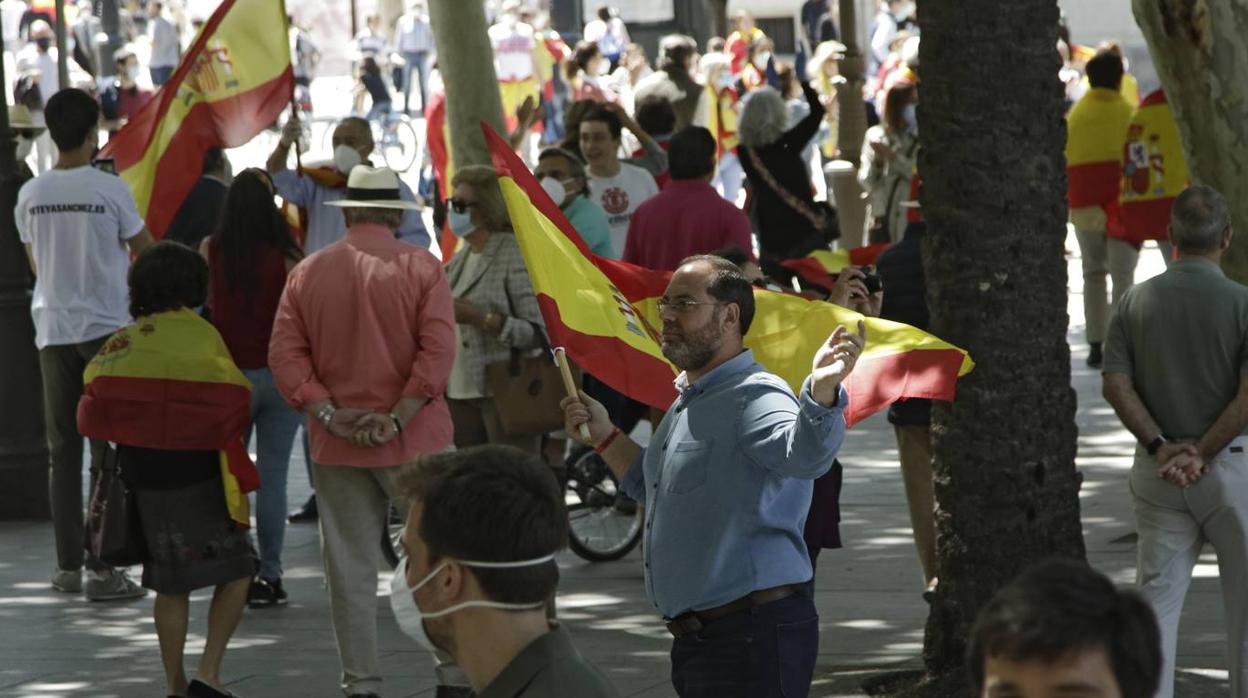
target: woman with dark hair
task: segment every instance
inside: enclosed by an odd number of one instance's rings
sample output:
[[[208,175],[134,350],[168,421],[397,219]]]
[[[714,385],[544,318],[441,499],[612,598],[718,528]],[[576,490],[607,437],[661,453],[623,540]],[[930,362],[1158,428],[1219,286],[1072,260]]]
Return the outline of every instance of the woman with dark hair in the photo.
[[[283,216],[274,203],[274,188],[267,172],[252,167],[236,175],[227,194],[218,229],[201,244],[201,253],[208,260],[211,280],[208,303],[213,321],[234,359],[253,386],[251,402],[251,421],[257,432],[257,457],[262,486],[257,494],[257,535],[262,565],[249,593],[249,604],[254,608],[285,604],[288,596],[283,588],[281,557],[285,529],[287,475],[294,437],[302,421],[300,415],[288,406],[277,390],[268,363],[268,345],[278,305],[289,271],[303,256]]]
[[[234,363],[217,331],[194,310],[206,301],[209,270],[201,257],[184,246],[166,240],[141,252],[129,275],[130,311],[136,322],[112,335],[87,367],[78,418],[82,434],[117,443],[115,464],[133,499],[137,525],[146,550],[141,584],[157,593],[153,612],[169,695],[212,698],[232,695],[223,689],[220,668],[226,646],[240,618],[257,560],[246,532],[248,517],[246,493],[258,483],[242,438],[247,428],[250,386]],[[191,591],[216,587],[208,613],[208,632],[195,680],[188,682],[183,663]]]
[[[872,242],[898,242],[905,230],[907,211],[902,205],[910,196],[918,146],[918,129],[916,115],[918,96],[917,84],[907,81],[901,81],[891,86],[885,96],[882,122],[866,131],[858,177],[862,188],[867,191],[872,220]]]
[[[571,56],[565,63],[565,76],[572,89],[572,99],[577,100],[591,100],[595,102],[619,102],[619,97],[605,84],[604,79],[609,73],[610,61],[603,55],[597,43],[587,41],[581,41],[576,44]]]

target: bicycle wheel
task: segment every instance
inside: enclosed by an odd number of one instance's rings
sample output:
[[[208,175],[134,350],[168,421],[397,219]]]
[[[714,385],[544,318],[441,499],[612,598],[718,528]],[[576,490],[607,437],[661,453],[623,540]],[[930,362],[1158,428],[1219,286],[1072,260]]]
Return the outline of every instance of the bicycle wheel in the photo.
[[[382,130],[382,137],[380,141],[383,158],[390,169],[400,173],[408,171],[414,164],[419,154],[420,145],[416,131],[409,118],[405,114],[390,116]]]
[[[388,509],[386,517],[386,524],[383,528],[380,544],[383,556],[389,569],[396,568],[404,552],[401,542],[400,537],[405,525],[404,516],[392,504]]]
[[[617,479],[605,462],[591,449],[583,448],[573,452],[566,462],[567,480],[565,491],[569,520],[569,546],[574,553],[587,561],[600,562],[621,559],[640,543],[644,523],[642,507],[618,489]]]

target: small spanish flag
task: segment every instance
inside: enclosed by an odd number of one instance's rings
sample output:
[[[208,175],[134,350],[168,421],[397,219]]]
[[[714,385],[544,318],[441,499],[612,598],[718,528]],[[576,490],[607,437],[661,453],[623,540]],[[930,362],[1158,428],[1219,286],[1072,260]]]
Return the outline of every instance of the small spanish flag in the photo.
[[[835,284],[835,275],[848,266],[861,266],[874,265],[879,256],[891,243],[878,243],[872,245],[846,250],[817,250],[804,258],[781,261],[781,266],[795,271],[806,282],[829,289]]]
[[[182,203],[201,176],[204,153],[214,147],[228,148],[243,145],[275,120],[291,100],[293,81],[284,5],[281,0],[224,0],[204,25],[170,79],[124,128],[111,138],[101,154],[114,158],[117,171],[130,187],[149,230],[158,238],[162,237]]]
[[[654,271],[593,255],[531,173],[503,139],[483,124],[507,207],[552,343],[564,346],[573,360],[588,372],[627,396],[659,409],[668,409],[676,396],[673,380],[678,373],[662,354],[657,303],[666,288],[671,273]],[[957,379],[975,366],[966,352],[916,328],[861,315],[832,304],[756,288],[756,315],[745,342],[761,365],[785,379],[796,392],[810,372],[813,355],[838,325],[851,328],[864,319],[868,329],[868,345],[845,387],[852,396],[844,417],[850,426],[904,397],[953,400]]]
[[[1126,239],[1138,244],[1146,240],[1165,240],[1172,206],[1175,199],[1190,183],[1178,127],[1163,91],[1157,90],[1148,96],[1132,116],[1122,156],[1121,207]]]

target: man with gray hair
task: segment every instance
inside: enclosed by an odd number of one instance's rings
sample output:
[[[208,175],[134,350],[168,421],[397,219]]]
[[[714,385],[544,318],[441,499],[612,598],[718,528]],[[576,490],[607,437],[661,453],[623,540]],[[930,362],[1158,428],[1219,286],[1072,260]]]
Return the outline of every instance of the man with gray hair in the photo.
[[[1121,300],[1106,334],[1103,393],[1138,442],[1130,482],[1139,537],[1137,582],[1158,615],[1165,661],[1160,698],[1172,697],[1178,624],[1191,575],[1205,541],[1213,545],[1217,554],[1227,622],[1230,696],[1248,697],[1248,540],[1248,369],[1248,288],[1226,278],[1218,264],[1233,238],[1226,201],[1216,190],[1197,184],[1181,194],[1173,205],[1169,234],[1179,258],[1162,274],[1131,289]]]

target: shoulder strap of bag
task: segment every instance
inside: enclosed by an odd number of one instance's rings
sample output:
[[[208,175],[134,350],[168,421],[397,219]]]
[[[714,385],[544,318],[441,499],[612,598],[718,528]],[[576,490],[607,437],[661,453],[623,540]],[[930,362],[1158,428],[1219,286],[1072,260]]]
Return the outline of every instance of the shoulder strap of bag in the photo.
[[[745,148],[752,164],[769,187],[773,189],[785,204],[805,218],[816,228],[822,228],[826,222],[821,212],[817,213],[811,210],[796,196],[781,185],[764,165],[754,148]]]

